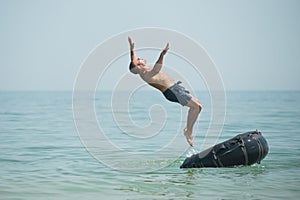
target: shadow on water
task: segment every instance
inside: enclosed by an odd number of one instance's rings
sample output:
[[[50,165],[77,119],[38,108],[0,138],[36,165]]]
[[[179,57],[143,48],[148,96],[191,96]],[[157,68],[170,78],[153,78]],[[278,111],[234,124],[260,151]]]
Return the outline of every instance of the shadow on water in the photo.
[[[266,173],[265,167],[257,164],[252,166],[231,168],[201,168],[179,169],[179,167],[182,162],[181,160],[172,163],[167,167],[157,171],[140,174],[134,174],[131,179],[114,188],[114,190],[128,195],[128,199],[146,199],[150,197],[156,199],[193,199],[202,195],[204,198],[213,197],[221,197],[223,190],[228,190],[229,184],[237,192],[239,186],[237,183],[243,184],[245,186],[249,186],[255,182],[256,177],[260,177],[260,175]],[[217,192],[214,194],[211,192],[213,191]]]

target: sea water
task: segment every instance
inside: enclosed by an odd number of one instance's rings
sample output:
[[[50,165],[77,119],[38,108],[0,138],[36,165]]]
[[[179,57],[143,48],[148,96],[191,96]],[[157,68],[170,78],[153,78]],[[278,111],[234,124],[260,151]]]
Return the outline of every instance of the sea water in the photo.
[[[128,109],[111,109],[116,105],[111,103],[112,91],[98,91],[93,99],[95,114],[102,131],[107,133],[107,142],[118,147],[117,149],[135,154],[149,152],[154,155],[152,160],[144,161],[135,161],[125,156],[121,157],[110,151],[106,158],[120,163],[120,167],[110,167],[108,163],[102,162],[86,149],[78,131],[73,115],[72,92],[23,92],[9,91],[0,93],[0,199],[159,199],[300,199],[300,91],[252,91],[226,92],[226,111],[225,120],[216,142],[223,141],[241,133],[258,129],[268,141],[270,152],[261,163],[250,166],[235,168],[220,168],[180,169],[179,167],[187,155],[200,151],[212,116],[210,93],[198,91],[195,95],[203,105],[203,109],[195,126],[195,148],[189,148],[181,132],[186,120],[187,108],[166,101],[158,91],[146,91],[132,95],[129,100],[120,98],[116,100],[117,105],[129,104]],[[187,150],[178,148],[174,159],[167,158],[156,150],[166,148],[174,134],[178,134]],[[137,129],[146,130],[151,124],[158,127],[155,134],[142,139],[137,135],[127,135]],[[129,166],[132,171],[128,172],[123,170],[122,166]],[[163,126],[154,119],[163,117]],[[134,174],[135,167],[146,170]],[[158,166],[157,169],[147,170],[150,166]],[[158,104],[158,107],[151,107],[152,104]],[[108,150],[99,148],[102,153]],[[159,116],[154,115],[159,112]]]

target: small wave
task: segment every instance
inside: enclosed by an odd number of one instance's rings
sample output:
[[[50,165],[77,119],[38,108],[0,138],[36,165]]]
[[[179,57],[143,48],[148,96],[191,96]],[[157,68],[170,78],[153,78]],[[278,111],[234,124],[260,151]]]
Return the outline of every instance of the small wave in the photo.
[[[190,147],[192,148],[189,148],[186,154],[186,157],[190,157],[195,154],[198,153],[195,149],[196,148]]]

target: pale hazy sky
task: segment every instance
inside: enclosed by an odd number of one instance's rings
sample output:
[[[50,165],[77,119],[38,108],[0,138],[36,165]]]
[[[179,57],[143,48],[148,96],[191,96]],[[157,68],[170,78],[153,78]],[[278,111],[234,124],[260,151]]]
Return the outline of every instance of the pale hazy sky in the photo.
[[[159,27],[175,30],[192,38],[204,47],[217,66],[223,79],[226,90],[300,90],[300,0],[261,0],[245,1],[241,0],[205,1],[196,0],[192,1],[160,0],[142,1],[118,1],[114,0],[104,1],[92,1],[50,0],[46,1],[32,0],[0,0],[0,90],[72,90],[76,76],[81,64],[93,48],[110,37],[124,31],[144,27]],[[126,70],[129,63],[124,63]]]

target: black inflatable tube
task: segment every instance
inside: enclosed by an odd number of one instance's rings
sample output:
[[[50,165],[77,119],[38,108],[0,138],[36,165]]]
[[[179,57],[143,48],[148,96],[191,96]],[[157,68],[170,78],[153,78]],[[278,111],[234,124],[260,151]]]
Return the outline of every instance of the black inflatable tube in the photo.
[[[180,168],[192,168],[215,167],[227,167],[244,166],[251,165],[255,163],[260,163],[261,159],[262,161],[268,153],[269,149],[268,144],[266,140],[258,130],[237,135],[231,139],[225,141],[221,143],[215,145],[199,153],[195,154],[190,157],[186,158]]]

